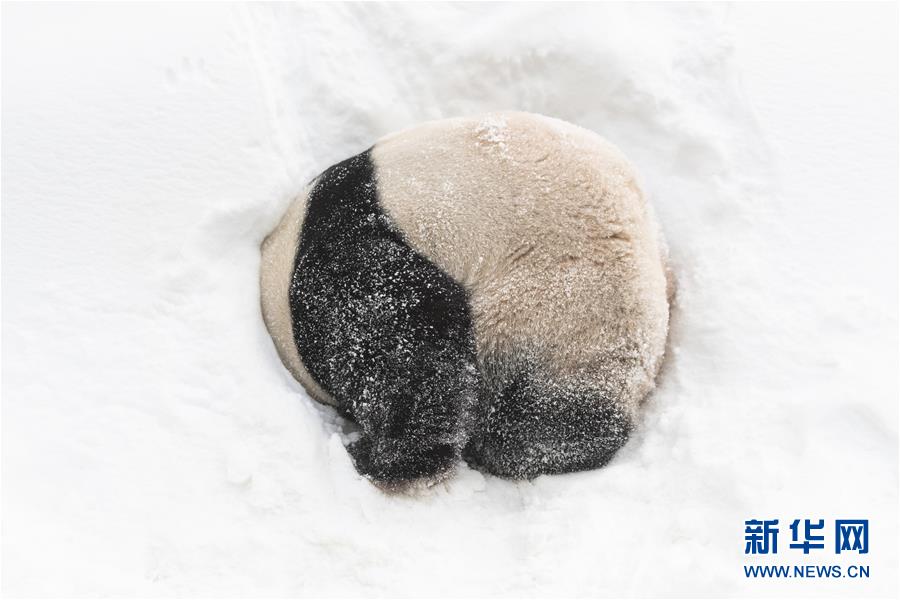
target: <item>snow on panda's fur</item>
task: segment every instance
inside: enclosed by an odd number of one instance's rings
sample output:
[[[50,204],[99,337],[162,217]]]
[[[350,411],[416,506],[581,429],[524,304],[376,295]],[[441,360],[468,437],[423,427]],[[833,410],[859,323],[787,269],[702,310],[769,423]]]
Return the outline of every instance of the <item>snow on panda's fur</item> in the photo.
[[[360,473],[386,484],[445,474],[461,458],[477,468],[512,479],[601,467],[623,445],[634,425],[639,404],[653,387],[665,346],[669,314],[666,272],[661,244],[631,166],[617,149],[595,134],[561,121],[527,113],[499,113],[480,117],[429,122],[382,139],[367,151],[332,167],[311,182],[263,244],[261,283],[263,316],[284,363],[315,399],[332,405],[359,425],[363,436],[348,448]]]

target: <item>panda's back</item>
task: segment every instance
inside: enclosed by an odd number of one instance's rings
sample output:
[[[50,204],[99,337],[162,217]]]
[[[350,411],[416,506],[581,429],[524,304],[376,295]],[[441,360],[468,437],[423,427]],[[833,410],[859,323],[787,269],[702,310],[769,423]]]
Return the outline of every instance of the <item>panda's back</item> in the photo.
[[[501,369],[524,354],[554,374],[593,380],[615,390],[618,400],[632,409],[651,387],[664,349],[668,319],[665,270],[655,227],[631,166],[620,151],[594,133],[561,121],[528,113],[510,112],[427,123],[380,140],[372,150],[382,206],[413,246],[471,291],[478,352],[483,367]]]

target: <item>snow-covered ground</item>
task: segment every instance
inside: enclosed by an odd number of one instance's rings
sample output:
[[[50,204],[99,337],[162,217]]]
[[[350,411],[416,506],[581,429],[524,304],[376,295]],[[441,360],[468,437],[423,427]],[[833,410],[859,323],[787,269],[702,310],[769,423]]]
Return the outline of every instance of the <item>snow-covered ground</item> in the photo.
[[[7,595],[636,595],[896,595],[898,554],[897,4],[776,4],[743,5],[613,4],[3,5],[2,19],[2,589]],[[354,473],[333,413],[313,403],[282,367],[261,320],[258,296],[259,244],[304,182],[330,164],[362,150],[382,135],[423,120],[498,109],[529,110],[572,121],[612,139],[636,163],[668,240],[679,285],[667,364],[637,435],[606,469],[516,483],[468,471],[417,496],[387,496]],[[870,553],[862,556],[787,550],[793,518],[827,519],[844,518],[870,519]],[[870,564],[870,579],[758,580],[744,578],[743,564]],[[781,519],[778,557],[744,556],[744,520]]]

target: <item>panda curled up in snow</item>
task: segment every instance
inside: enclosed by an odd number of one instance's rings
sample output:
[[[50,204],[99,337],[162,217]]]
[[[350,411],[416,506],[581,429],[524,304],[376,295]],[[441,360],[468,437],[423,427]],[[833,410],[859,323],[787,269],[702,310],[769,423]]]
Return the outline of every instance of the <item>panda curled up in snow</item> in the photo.
[[[425,123],[381,139],[369,149],[322,172],[300,195],[262,244],[261,297],[264,320],[284,364],[314,399],[332,406],[360,427],[360,439],[347,446],[358,473],[386,487],[445,478],[460,460],[479,470],[513,480],[597,468],[608,462],[634,429],[640,404],[654,386],[667,340],[670,292],[663,244],[629,163],[616,148],[592,132],[558,120],[527,113],[511,112]]]

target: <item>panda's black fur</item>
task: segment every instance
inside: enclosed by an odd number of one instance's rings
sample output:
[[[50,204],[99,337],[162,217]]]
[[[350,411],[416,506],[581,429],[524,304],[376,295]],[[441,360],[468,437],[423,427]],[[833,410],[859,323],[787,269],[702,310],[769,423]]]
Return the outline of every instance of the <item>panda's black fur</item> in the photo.
[[[380,204],[371,150],[329,168],[316,180],[310,192],[289,287],[289,302],[294,340],[302,362],[315,382],[333,399],[339,411],[360,425],[363,437],[348,448],[359,472],[378,482],[389,484],[446,473],[460,457],[481,470],[516,479],[589,468],[604,464],[626,440],[632,427],[630,416],[595,387],[535,376],[544,367],[523,349],[518,356],[492,356],[478,365],[469,296],[463,286],[410,246]]]
[[[311,376],[338,402],[338,409],[361,426],[363,438],[349,447],[359,472],[385,483],[416,478],[446,470],[458,457],[465,438],[464,417],[471,409],[477,390],[474,337],[466,291],[426,258],[412,250],[379,206],[371,156],[367,150],[324,171],[311,191],[289,292],[294,335],[299,353]]]

